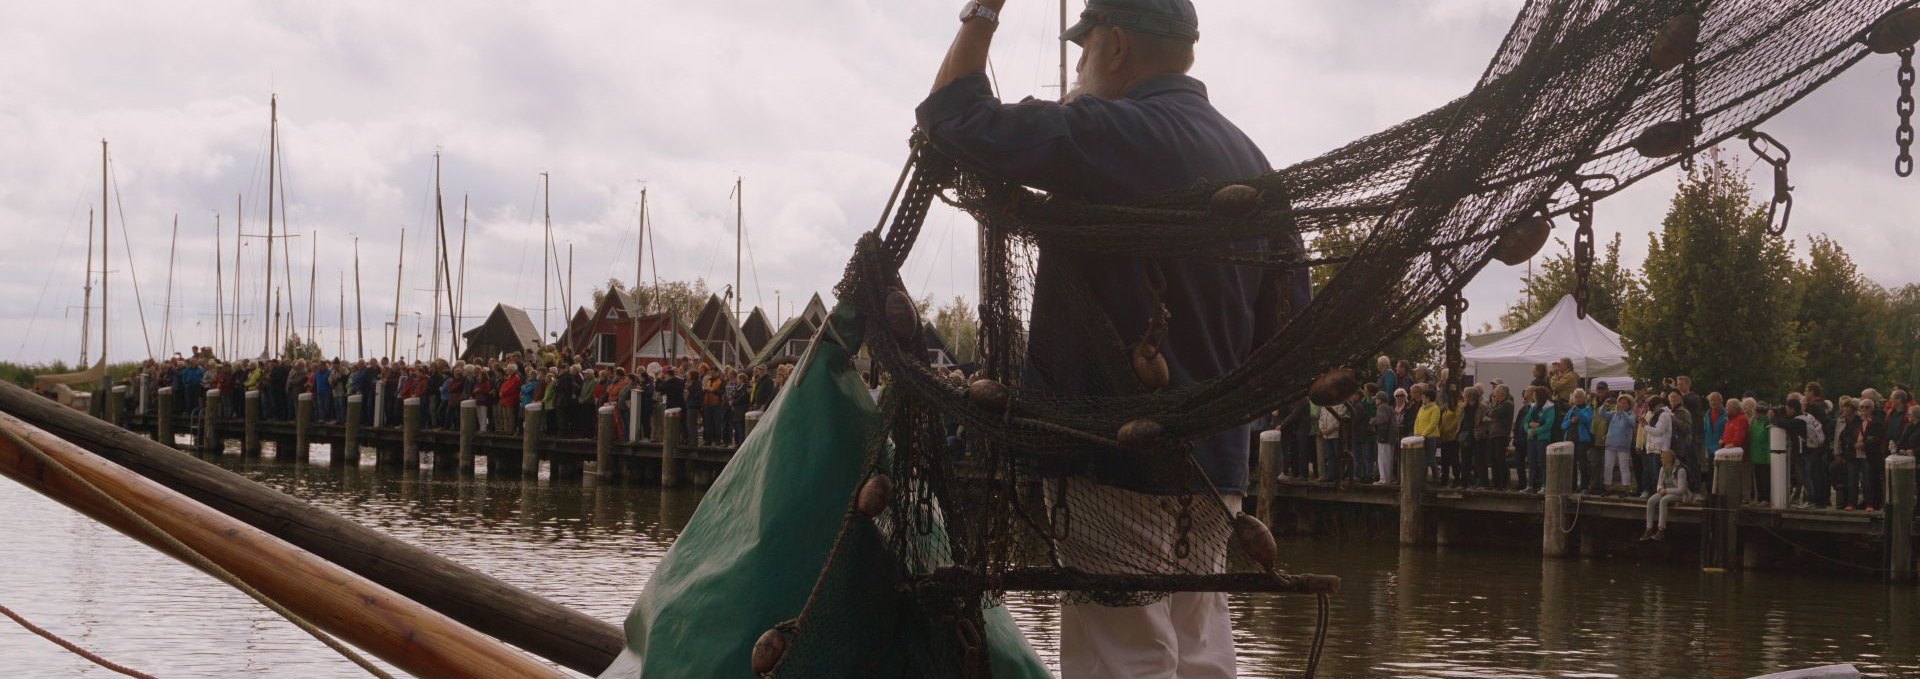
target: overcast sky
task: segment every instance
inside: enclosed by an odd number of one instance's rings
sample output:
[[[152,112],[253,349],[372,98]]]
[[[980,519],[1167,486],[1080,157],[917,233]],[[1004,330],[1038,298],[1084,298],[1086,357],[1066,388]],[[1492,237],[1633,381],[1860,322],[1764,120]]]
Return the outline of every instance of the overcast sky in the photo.
[[[301,326],[306,326],[310,250],[318,243],[317,339],[335,352],[344,283],[348,355],[354,355],[353,241],[359,237],[368,352],[394,313],[396,249],[406,229],[406,278],[401,291],[403,352],[414,343],[415,315],[431,315],[432,154],[442,151],[450,237],[457,250],[461,197],[470,196],[467,315],[478,317],[499,301],[529,309],[539,323],[541,296],[539,173],[551,172],[553,221],[562,259],[572,243],[578,304],[607,276],[633,277],[639,188],[649,186],[661,279],[705,278],[715,290],[734,279],[732,180],[744,176],[747,249],[744,300],[782,318],[837,282],[857,234],[872,227],[903,159],[913,113],[952,35],[959,3],[949,0],[450,2],[257,3],[236,1],[10,3],[0,7],[0,159],[0,231],[12,256],[0,280],[0,361],[77,360],[88,210],[100,202],[100,138],[111,141],[114,177],[111,311],[114,360],[147,356],[130,276],[137,273],[153,353],[161,353],[170,224],[178,214],[180,233],[172,284],[171,351],[212,342],[216,214],[226,263],[232,263],[236,196],[245,204],[247,233],[264,233],[268,98],[278,92],[295,286]],[[1522,2],[1514,0],[1201,0],[1198,77],[1208,83],[1214,102],[1284,167],[1443,104],[1470,89]],[[1920,281],[1903,233],[1920,203],[1915,181],[1892,176],[1894,59],[1875,57],[1764,127],[1795,150],[1795,237],[1827,232],[1851,251],[1864,273],[1888,285]],[[1057,4],[1010,0],[994,47],[994,75],[1004,97],[1056,96]],[[974,240],[970,221],[942,208],[932,215],[904,275],[917,294],[972,296]],[[1627,260],[1637,265],[1673,191],[1673,176],[1656,177],[1598,206],[1600,239],[1625,232]],[[1470,326],[1496,320],[1515,294],[1519,271],[1496,264],[1470,286]],[[249,238],[243,253],[243,350],[259,352],[264,241]]]

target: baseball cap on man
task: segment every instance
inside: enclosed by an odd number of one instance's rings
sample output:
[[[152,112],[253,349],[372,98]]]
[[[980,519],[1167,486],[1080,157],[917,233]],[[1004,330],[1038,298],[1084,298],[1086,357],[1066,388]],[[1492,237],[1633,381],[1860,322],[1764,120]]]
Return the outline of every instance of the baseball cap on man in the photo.
[[[1196,41],[1199,36],[1196,10],[1190,0],[1090,0],[1079,21],[1062,33],[1061,40],[1079,43],[1097,26],[1104,25],[1164,37]]]

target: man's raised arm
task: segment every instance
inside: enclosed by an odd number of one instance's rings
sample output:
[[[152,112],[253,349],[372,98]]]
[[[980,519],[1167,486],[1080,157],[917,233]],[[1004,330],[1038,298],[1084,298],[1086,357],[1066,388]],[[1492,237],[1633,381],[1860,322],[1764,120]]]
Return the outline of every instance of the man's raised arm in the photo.
[[[998,15],[1006,0],[977,0],[966,4],[962,14],[962,23],[934,81],[931,91],[937,91],[962,76],[985,69],[993,34],[999,23]]]

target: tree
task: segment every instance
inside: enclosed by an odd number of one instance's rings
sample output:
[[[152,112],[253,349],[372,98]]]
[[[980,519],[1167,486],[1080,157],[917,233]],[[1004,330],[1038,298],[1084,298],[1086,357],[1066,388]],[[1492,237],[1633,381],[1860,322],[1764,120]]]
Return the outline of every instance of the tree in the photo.
[[[643,285],[632,291],[643,313],[655,313],[666,310],[672,310],[682,322],[691,325],[695,317],[713,294],[708,288],[704,278],[697,278],[692,281],[663,281],[656,285]],[[594,288],[591,294],[596,309],[610,289],[624,294],[628,293],[628,288],[618,277],[610,277],[604,286]]]
[[[311,360],[323,358],[323,350],[314,342],[305,340],[296,332],[290,332],[284,343],[282,357],[287,360]]]
[[[1798,345],[1804,358],[1803,379],[1819,380],[1831,394],[1857,393],[1861,389],[1879,384],[1888,367],[1881,335],[1887,316],[1874,314],[1886,310],[1886,292],[1859,274],[1855,265],[1844,249],[1824,234],[1809,237],[1810,246],[1808,260],[1797,267],[1794,283],[1798,286],[1796,296],[1800,302],[1796,322],[1799,332]]]
[[[932,323],[939,335],[947,341],[952,352],[951,359],[957,363],[968,363],[976,360],[978,322],[973,306],[966,301],[964,297],[957,295],[948,303],[941,306],[935,311]]]
[[[1391,339],[1382,352],[1395,361],[1406,360],[1415,365],[1427,364],[1439,369],[1444,359],[1442,313],[1436,312],[1405,332]],[[1318,257],[1327,258],[1349,257],[1356,253],[1369,234],[1366,225],[1361,223],[1349,223],[1324,229],[1316,233],[1312,245],[1312,250]],[[1313,267],[1308,271],[1312,289],[1316,295],[1335,277],[1344,263],[1337,263]],[[1364,375],[1372,373],[1374,367],[1372,361],[1356,366]]]
[[[1881,294],[1870,298],[1866,315],[1880,320],[1876,333],[1882,348],[1883,366],[1880,377],[1888,387],[1894,382],[1912,385],[1920,378],[1920,284],[1909,284],[1897,289],[1881,290]]]
[[[1574,263],[1570,247],[1565,241],[1556,239],[1561,251],[1543,259],[1533,273],[1522,277],[1522,296],[1513,303],[1502,317],[1502,324],[1506,329],[1517,330],[1528,327],[1542,318],[1565,296],[1575,294]],[[1588,314],[1609,328],[1620,328],[1621,310],[1642,293],[1642,284],[1635,271],[1620,264],[1621,233],[1616,232],[1602,256],[1598,257],[1589,276]]]
[[[1803,365],[1796,347],[1798,300],[1791,278],[1794,270],[1791,242],[1768,233],[1767,214],[1752,198],[1751,187],[1722,160],[1700,163],[1684,178],[1657,235],[1649,233],[1650,247],[1644,266],[1644,294],[1623,310],[1620,328],[1633,375],[1648,380],[1685,375],[1693,377],[1696,388],[1737,393],[1749,390],[1773,396],[1785,393]]]

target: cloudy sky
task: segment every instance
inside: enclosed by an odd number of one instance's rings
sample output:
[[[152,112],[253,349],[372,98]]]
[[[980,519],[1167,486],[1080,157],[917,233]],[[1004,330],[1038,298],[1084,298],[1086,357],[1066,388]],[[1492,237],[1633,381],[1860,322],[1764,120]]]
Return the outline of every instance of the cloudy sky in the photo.
[[[113,144],[111,347],[116,361],[148,353],[136,311],[144,309],[152,353],[161,353],[171,220],[180,220],[168,350],[212,342],[216,216],[230,280],[237,198],[244,206],[248,234],[264,232],[268,95],[278,93],[295,284],[300,326],[306,325],[310,253],[317,243],[317,339],[335,351],[344,285],[348,355],[354,354],[353,243],[359,239],[369,353],[394,315],[395,267],[403,228],[407,239],[401,306],[403,353],[414,344],[415,316],[430,317],[431,158],[442,152],[450,236],[457,240],[462,196],[470,197],[467,316],[483,315],[495,301],[541,309],[539,173],[551,173],[553,222],[563,260],[571,242],[578,299],[609,276],[633,277],[638,192],[649,187],[661,279],[706,278],[714,288],[733,282],[733,179],[744,176],[748,262],[744,299],[782,317],[836,282],[856,236],[873,225],[900,164],[913,113],[952,35],[959,3],[949,0],[450,2],[73,2],[0,6],[0,159],[0,231],[12,255],[0,278],[0,361],[77,360],[88,212],[100,202],[100,138]],[[1195,75],[1208,83],[1215,103],[1257,140],[1277,165],[1292,164],[1435,107],[1468,91],[1522,2],[1518,0],[1201,0],[1203,36]],[[1888,285],[1920,280],[1902,245],[1920,194],[1891,174],[1894,60],[1874,57],[1765,127],[1796,150],[1796,236],[1829,232],[1853,253],[1863,272]],[[994,49],[994,78],[1005,97],[1056,96],[1057,4],[1010,0]],[[971,293],[974,239],[967,219],[937,210],[906,269],[908,285],[939,297]],[[1637,264],[1673,190],[1673,176],[1656,177],[1599,206],[1600,238],[1625,232],[1627,259]],[[250,237],[242,254],[243,350],[259,351],[264,241]],[[1472,325],[1494,320],[1515,294],[1518,272],[1495,265],[1469,288]]]

